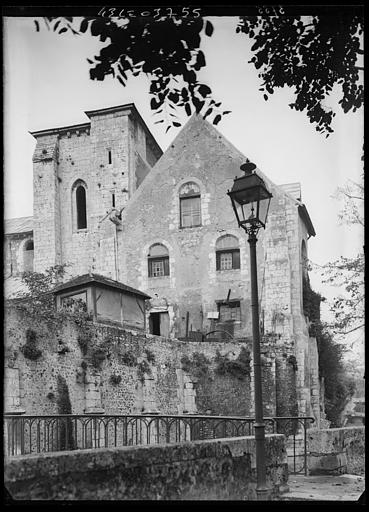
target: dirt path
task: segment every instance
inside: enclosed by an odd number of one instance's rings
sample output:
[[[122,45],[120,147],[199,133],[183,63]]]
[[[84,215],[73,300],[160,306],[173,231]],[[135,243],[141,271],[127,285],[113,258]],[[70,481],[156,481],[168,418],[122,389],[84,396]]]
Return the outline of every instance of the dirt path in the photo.
[[[290,489],[289,492],[282,494],[280,499],[288,501],[300,500],[307,501],[358,501],[365,489],[365,478],[362,476],[345,474],[336,476],[312,476],[290,475],[288,485]]]

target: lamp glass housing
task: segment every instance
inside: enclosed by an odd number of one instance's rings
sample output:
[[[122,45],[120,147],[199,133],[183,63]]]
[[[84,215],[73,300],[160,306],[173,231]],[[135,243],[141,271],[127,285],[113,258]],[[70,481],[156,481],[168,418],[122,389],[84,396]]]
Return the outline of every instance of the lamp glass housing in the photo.
[[[235,178],[232,189],[228,191],[237,220],[239,226],[246,230],[251,229],[257,229],[261,227],[265,228],[270,202],[272,195],[267,189],[263,180],[254,172],[250,172],[239,178]]]

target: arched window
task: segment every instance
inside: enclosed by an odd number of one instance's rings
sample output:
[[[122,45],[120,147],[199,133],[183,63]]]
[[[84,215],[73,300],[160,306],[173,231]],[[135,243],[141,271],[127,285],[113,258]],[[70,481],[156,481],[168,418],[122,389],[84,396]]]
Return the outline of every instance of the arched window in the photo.
[[[23,270],[24,272],[29,271],[33,271],[34,253],[34,243],[32,239],[31,239],[26,242],[24,246],[23,259]]]
[[[72,190],[73,194],[73,225],[75,230],[83,230],[87,229],[87,211],[86,192],[87,188],[85,183],[79,179],[74,185]]]
[[[240,255],[239,244],[238,240],[235,236],[231,235],[224,235],[217,240],[216,245],[216,270],[221,270],[240,269]]]
[[[201,226],[201,196],[199,187],[196,183],[192,182],[187,182],[181,186],[179,193],[180,203],[180,228],[192,227]]]
[[[148,277],[160,277],[169,275],[169,256],[168,249],[162,244],[158,243],[152,245],[149,250],[148,259]]]

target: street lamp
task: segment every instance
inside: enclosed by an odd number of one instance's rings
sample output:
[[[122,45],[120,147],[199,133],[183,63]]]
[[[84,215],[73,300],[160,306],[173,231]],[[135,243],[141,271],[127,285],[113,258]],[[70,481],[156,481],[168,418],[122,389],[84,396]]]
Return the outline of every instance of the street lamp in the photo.
[[[248,235],[248,240],[250,247],[251,294],[253,341],[254,386],[255,402],[255,425],[257,483],[256,490],[258,500],[264,500],[269,498],[269,490],[266,483],[265,440],[265,426],[263,418],[262,385],[260,346],[259,314],[258,299],[257,269],[256,250],[257,234],[260,228],[265,228],[270,202],[272,195],[268,190],[263,180],[255,173],[256,165],[248,160],[240,168],[245,174],[239,178],[235,177],[232,189],[227,192],[231,200],[238,224]]]

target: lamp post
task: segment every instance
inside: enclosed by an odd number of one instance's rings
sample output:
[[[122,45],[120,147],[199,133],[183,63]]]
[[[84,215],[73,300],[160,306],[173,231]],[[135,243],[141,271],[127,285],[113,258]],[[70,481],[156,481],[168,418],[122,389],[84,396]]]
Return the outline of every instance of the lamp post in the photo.
[[[253,345],[254,386],[255,404],[255,425],[257,483],[256,490],[258,500],[265,500],[269,498],[269,490],[266,483],[265,440],[265,426],[263,418],[262,387],[262,379],[260,349],[260,340],[259,317],[257,271],[257,262],[256,251],[257,235],[260,228],[265,228],[270,202],[272,195],[267,189],[263,180],[255,173],[256,165],[247,160],[240,168],[245,174],[239,178],[235,177],[233,187],[227,193],[230,197],[239,227],[245,230],[248,235],[248,240],[250,248],[251,294]]]

